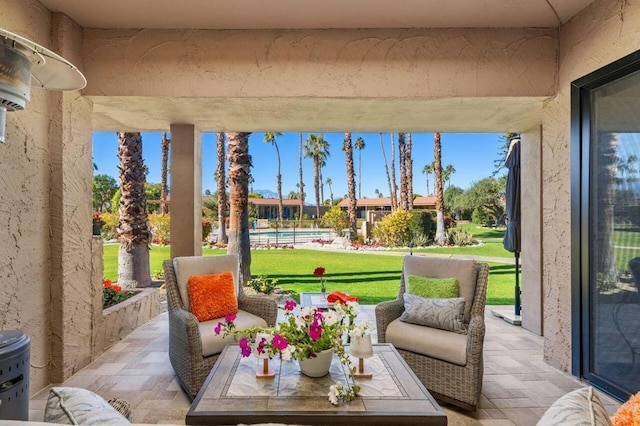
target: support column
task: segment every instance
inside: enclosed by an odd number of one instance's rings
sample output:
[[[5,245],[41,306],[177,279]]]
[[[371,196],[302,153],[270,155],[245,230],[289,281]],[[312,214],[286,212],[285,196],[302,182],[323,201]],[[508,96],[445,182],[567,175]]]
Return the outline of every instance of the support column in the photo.
[[[541,127],[521,134],[521,209],[522,281],[522,327],[538,335],[543,335],[542,282],[542,212],[542,132]]]
[[[171,241],[171,257],[184,256],[202,256],[202,227],[201,223],[202,211],[202,146],[200,132],[196,131],[195,126],[190,124],[171,124],[170,129],[171,133],[170,180],[170,219]]]

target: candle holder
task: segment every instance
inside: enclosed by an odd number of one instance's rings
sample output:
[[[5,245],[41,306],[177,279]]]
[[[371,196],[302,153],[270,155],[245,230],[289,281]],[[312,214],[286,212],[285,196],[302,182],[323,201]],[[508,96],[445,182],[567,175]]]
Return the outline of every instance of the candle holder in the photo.
[[[362,336],[352,337],[349,348],[350,354],[358,358],[358,368],[354,376],[357,378],[372,378],[373,376],[372,372],[365,370],[364,359],[369,358],[373,356],[373,350],[371,340],[371,336],[367,333]]]
[[[265,379],[275,378],[275,373],[273,369],[269,364],[270,357],[268,353],[264,352],[261,353],[254,349],[254,354],[258,359],[262,359],[262,368],[256,371],[256,378]],[[262,340],[266,340],[270,337],[265,333],[258,333],[256,336],[256,342],[260,342]]]

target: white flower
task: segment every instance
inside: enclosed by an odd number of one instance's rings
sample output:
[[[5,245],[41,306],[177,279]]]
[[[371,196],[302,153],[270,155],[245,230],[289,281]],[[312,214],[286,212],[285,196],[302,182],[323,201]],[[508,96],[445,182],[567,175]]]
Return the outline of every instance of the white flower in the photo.
[[[340,381],[338,381],[335,385],[331,385],[329,389],[328,398],[329,396],[329,401],[334,405],[338,405],[339,401],[339,396],[343,388],[343,387]]]
[[[290,361],[296,349],[297,348],[293,345],[288,345],[285,349],[281,351],[281,359],[284,361]]]
[[[366,331],[370,328],[370,324],[369,321],[364,321],[355,325],[353,329],[349,333],[350,338],[355,338],[364,336]]]
[[[360,306],[358,302],[351,301],[347,301],[346,306],[347,304],[347,307],[351,308],[354,315],[358,315],[360,312]]]
[[[303,318],[314,315],[316,311],[316,308],[314,307],[303,307],[301,310],[301,312],[298,318]]]
[[[329,311],[325,314],[324,318],[324,322],[326,326],[331,326],[339,322],[340,322],[341,318],[339,318],[337,313],[334,311]]]

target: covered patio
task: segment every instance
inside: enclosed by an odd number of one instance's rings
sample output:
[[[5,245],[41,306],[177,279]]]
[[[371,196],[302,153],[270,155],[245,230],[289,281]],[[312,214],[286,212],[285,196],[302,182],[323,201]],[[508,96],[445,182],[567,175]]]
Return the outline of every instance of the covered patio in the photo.
[[[484,348],[484,380],[481,403],[477,412],[469,412],[444,403],[443,408],[447,415],[448,425],[457,426],[476,424],[498,426],[516,425],[520,426],[535,425],[550,405],[562,395],[585,385],[574,377],[549,366],[543,359],[543,338],[520,327],[514,327],[489,313],[496,306],[487,306],[485,317],[487,330]],[[65,381],[62,385],[90,389],[107,399],[117,397],[127,399],[132,405],[134,423],[168,423],[183,424],[191,402],[178,383],[169,362],[168,351],[168,319],[165,311],[115,345],[97,359]],[[48,387],[33,396],[30,402],[30,420],[42,421],[48,391]],[[364,305],[358,320],[368,319],[375,328],[374,306]],[[609,413],[613,414],[620,404],[602,393],[597,392]]]

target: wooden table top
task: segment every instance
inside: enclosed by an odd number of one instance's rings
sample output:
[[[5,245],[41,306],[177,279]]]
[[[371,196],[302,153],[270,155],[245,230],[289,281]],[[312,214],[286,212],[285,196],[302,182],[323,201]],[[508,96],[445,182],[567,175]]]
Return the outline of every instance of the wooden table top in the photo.
[[[275,371],[275,377],[270,379],[256,378],[255,372],[262,368],[256,357],[242,358],[238,345],[228,345],[223,351],[193,403],[186,416],[186,423],[207,425],[270,422],[304,424],[397,424],[446,425],[447,421],[445,414],[392,345],[388,344],[375,344],[373,357],[365,360],[365,367],[374,374],[371,379],[355,379],[361,387],[360,396],[350,403],[333,406],[328,399],[329,386],[339,381],[346,383],[347,373],[335,354],[329,375],[319,378],[310,378],[301,373],[296,361],[282,362],[277,357],[270,361]],[[357,359],[352,358],[352,362],[357,366]]]

